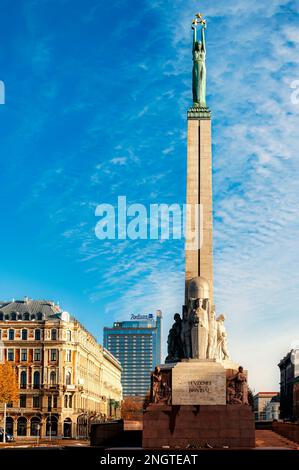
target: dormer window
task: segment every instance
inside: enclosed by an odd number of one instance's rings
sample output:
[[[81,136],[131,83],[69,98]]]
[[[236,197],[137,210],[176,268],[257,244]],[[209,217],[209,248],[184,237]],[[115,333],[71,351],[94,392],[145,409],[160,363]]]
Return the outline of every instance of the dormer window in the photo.
[[[24,312],[23,318],[25,321],[29,321],[30,319],[30,315],[27,311],[25,314]]]

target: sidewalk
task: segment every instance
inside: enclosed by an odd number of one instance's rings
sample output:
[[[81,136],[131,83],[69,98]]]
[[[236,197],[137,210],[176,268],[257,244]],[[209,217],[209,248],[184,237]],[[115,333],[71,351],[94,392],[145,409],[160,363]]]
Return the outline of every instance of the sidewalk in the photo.
[[[292,450],[299,450],[299,444],[288,439],[270,430],[256,430],[256,448],[269,448],[273,449],[277,448],[281,448]]]
[[[0,450],[6,448],[14,448],[18,447],[22,448],[43,447],[64,447],[69,446],[88,447],[90,444],[89,440],[85,440],[81,439],[80,440],[70,439],[52,439],[51,441],[48,439],[40,439],[38,443],[36,439],[24,439],[22,440],[17,440],[13,442],[8,443],[4,443],[0,442]]]

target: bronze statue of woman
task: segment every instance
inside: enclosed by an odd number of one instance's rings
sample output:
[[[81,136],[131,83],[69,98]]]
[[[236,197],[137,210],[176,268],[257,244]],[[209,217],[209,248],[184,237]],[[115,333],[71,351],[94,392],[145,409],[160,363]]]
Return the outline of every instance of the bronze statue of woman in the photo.
[[[205,62],[206,54],[205,39],[205,35],[204,30],[206,29],[206,25],[204,21],[201,22],[201,41],[197,41],[197,27],[198,23],[197,20],[194,20],[192,25],[193,33],[193,74],[192,78],[193,98],[193,107],[206,107],[206,66]]]

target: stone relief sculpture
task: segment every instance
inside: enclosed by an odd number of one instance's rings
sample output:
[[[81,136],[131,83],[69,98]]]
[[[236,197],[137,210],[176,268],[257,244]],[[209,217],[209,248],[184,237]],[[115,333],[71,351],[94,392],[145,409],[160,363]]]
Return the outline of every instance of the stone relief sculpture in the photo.
[[[157,366],[154,371],[152,375],[152,400],[154,403],[158,403],[160,400],[161,389],[162,381],[162,376],[161,369]]]
[[[183,308],[183,319],[177,312],[174,316],[175,321],[170,330],[168,336],[168,354],[166,360],[167,363],[176,362],[182,359],[213,359],[224,360],[229,359],[227,340],[227,334],[225,326],[225,316],[220,314],[216,320],[215,305],[210,308],[209,299],[209,288],[208,281],[200,276],[189,281],[188,288],[188,303]]]
[[[208,357],[209,359],[213,359],[217,358],[217,334],[218,326],[216,318],[215,306],[213,305],[211,309],[210,315],[209,318],[209,328],[208,349]]]
[[[172,326],[169,332],[167,341],[168,347],[168,355],[165,362],[176,362],[182,358],[183,356],[182,332],[182,321],[180,316],[177,312],[174,316],[175,323]]]
[[[244,404],[249,405],[248,398],[248,390],[247,379],[246,375],[242,366],[240,366],[236,374],[228,378],[227,385],[227,403],[232,404]]]
[[[227,344],[227,334],[224,322],[226,318],[222,313],[217,319],[217,358],[221,360],[224,360],[229,359],[229,356]]]
[[[203,359],[207,358],[208,341],[209,329],[208,306],[208,299],[202,299],[200,298],[195,300],[195,307],[192,314],[193,325],[191,330],[192,346],[192,358]]]
[[[182,323],[181,338],[183,350],[183,358],[188,359],[192,357],[192,348],[191,335],[192,323],[192,319],[188,314],[188,310],[187,306],[183,306],[183,318]]]
[[[170,378],[169,371],[162,373],[161,369],[157,366],[152,374],[151,380],[152,384],[151,387],[151,402],[156,404],[162,402],[167,404],[171,404],[171,387],[169,382]]]

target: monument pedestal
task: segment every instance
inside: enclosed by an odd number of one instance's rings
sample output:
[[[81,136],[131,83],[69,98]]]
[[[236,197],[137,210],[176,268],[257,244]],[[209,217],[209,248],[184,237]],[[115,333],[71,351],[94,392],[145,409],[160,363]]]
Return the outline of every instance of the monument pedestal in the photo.
[[[164,364],[159,367],[161,372],[160,393],[152,396],[152,400],[157,402],[150,404],[144,413],[143,420],[143,448],[160,448],[166,446],[173,448],[185,448],[190,447],[197,448],[210,446],[214,448],[232,447],[237,448],[249,448],[255,447],[255,425],[254,414],[250,406],[246,404],[227,404],[227,379],[237,372],[238,365],[229,360],[221,361],[214,359],[189,359],[176,363]]]
[[[168,406],[164,404],[150,404],[144,413],[143,432],[143,448],[161,448],[165,446],[172,448],[178,447],[183,449],[189,447],[196,448],[212,446],[214,448],[221,448],[225,447],[236,448],[251,448],[255,446],[255,427],[254,416],[250,406],[246,405],[201,405],[197,406],[185,405],[176,405]]]
[[[172,369],[172,383],[171,387],[172,391],[172,405],[226,405],[226,372],[222,364],[214,360],[204,359],[206,360],[192,359],[177,363]]]

